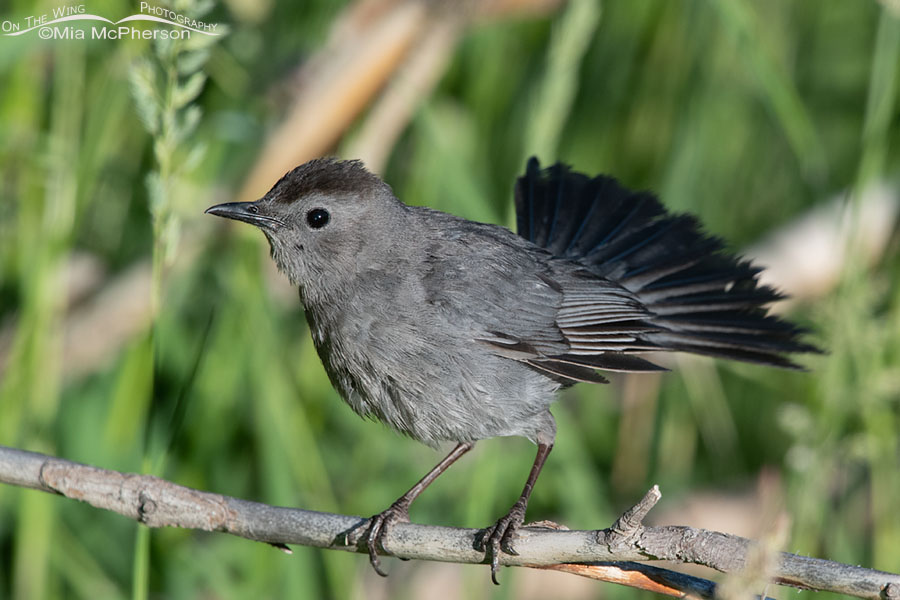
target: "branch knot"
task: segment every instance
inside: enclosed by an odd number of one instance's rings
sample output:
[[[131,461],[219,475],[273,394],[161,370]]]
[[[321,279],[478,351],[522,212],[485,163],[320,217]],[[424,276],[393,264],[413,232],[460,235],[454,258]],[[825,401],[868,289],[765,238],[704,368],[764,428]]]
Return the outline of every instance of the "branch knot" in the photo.
[[[643,531],[643,520],[649,512],[662,497],[658,485],[654,485],[639,502],[623,513],[613,524],[610,528],[597,532],[597,540],[599,544],[606,545],[611,552],[630,547],[636,546],[636,541]]]
[[[157,510],[157,504],[150,494],[145,490],[141,490],[138,498],[139,502],[138,507],[138,521],[147,524],[147,518]]]

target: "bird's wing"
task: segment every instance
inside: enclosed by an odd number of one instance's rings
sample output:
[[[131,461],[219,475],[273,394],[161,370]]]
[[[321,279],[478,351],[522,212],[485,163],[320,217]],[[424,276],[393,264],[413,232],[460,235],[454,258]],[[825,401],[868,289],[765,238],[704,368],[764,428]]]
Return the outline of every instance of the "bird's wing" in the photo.
[[[566,383],[578,381],[605,383],[606,379],[594,370],[635,371],[660,370],[657,366],[637,357],[623,354],[651,348],[637,336],[654,328],[645,321],[649,315],[632,294],[613,282],[600,278],[571,261],[556,261],[549,254],[503,228],[460,220],[452,216],[429,211],[429,224],[434,228],[429,236],[432,246],[426,249],[421,280],[423,304],[434,309],[457,328],[489,346],[494,354],[523,362]]]
[[[607,383],[594,369],[628,372],[657,371],[666,370],[632,353],[662,349],[641,338],[648,333],[661,331],[659,327],[647,322],[652,316],[632,294],[617,284],[597,277],[574,264],[557,262],[555,268],[536,277],[554,296],[546,305],[551,311],[544,321],[506,323],[506,329],[491,331],[479,340],[491,344],[497,354],[525,362],[535,368],[567,382],[581,381]],[[534,330],[543,332],[540,339],[535,339]],[[552,345],[545,342],[549,339],[553,339]]]

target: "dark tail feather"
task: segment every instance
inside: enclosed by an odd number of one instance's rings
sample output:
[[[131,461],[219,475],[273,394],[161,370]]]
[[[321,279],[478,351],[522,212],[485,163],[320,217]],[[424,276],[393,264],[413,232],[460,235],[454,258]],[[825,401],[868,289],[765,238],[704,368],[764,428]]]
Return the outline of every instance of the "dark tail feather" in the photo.
[[[640,339],[654,349],[682,351],[789,368],[800,368],[784,354],[821,351],[799,339],[806,331],[784,320],[768,315],[765,305],[785,297],[774,289],[759,285],[757,277],[761,269],[725,251],[721,239],[704,234],[694,216],[669,214],[653,193],[629,191],[608,175],[590,178],[558,163],[542,171],[536,158],[531,158],[516,186],[517,233],[556,256],[575,261],[597,275],[615,281],[636,295],[653,316],[645,320],[660,330],[641,334]]]

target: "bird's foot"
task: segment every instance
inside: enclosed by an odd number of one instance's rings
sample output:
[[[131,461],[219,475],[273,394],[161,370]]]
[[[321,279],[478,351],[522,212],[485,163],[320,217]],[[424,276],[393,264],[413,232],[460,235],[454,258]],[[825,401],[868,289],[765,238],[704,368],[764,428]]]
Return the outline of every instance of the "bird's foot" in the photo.
[[[512,548],[512,542],[516,536],[517,529],[523,524],[526,511],[527,503],[521,499],[515,503],[507,514],[499,519],[495,524],[481,531],[476,538],[475,549],[486,552],[486,556],[491,558],[491,577],[494,584],[499,585],[497,577],[499,565],[499,556],[501,551],[511,555],[519,554]]]
[[[381,576],[386,577],[387,573],[382,570],[377,552],[379,547],[384,551],[383,538],[394,524],[409,522],[409,502],[406,502],[401,498],[384,511],[371,517],[368,521],[345,534],[346,545],[356,545],[364,534],[372,568]]]

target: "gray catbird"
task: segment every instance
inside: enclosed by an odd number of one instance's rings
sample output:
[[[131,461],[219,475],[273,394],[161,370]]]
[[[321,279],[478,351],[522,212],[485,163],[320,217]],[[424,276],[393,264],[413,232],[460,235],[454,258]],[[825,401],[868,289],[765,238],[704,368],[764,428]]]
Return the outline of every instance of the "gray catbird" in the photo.
[[[539,446],[522,494],[508,513],[479,535],[475,547],[490,554],[495,583],[500,550],[514,554],[511,543],[523,521],[530,494],[554,442],[556,426],[548,409],[560,388],[579,382],[607,383],[596,370],[631,372],[664,370],[636,354],[651,351],[681,351],[796,369],[785,353],[818,351],[800,339],[803,329],[768,314],[763,306],[783,296],[756,281],[760,268],[723,251],[723,242],[702,233],[695,217],[669,214],[651,193],[629,191],[607,175],[591,178],[557,164],[543,171],[533,157],[515,188],[518,236],[504,227],[473,222],[430,209],[405,205],[394,196],[390,187],[357,161],[314,159],[287,173],[261,200],[214,205],[205,212],[257,225],[268,239],[276,265],[299,288],[313,340],[333,385],[358,415],[373,417],[432,447],[445,440],[458,443],[451,453],[389,508],[367,521],[366,540],[373,567],[382,574],[376,552],[385,529],[395,522],[408,520],[409,506],[420,493],[478,440],[499,436],[524,436]]]

